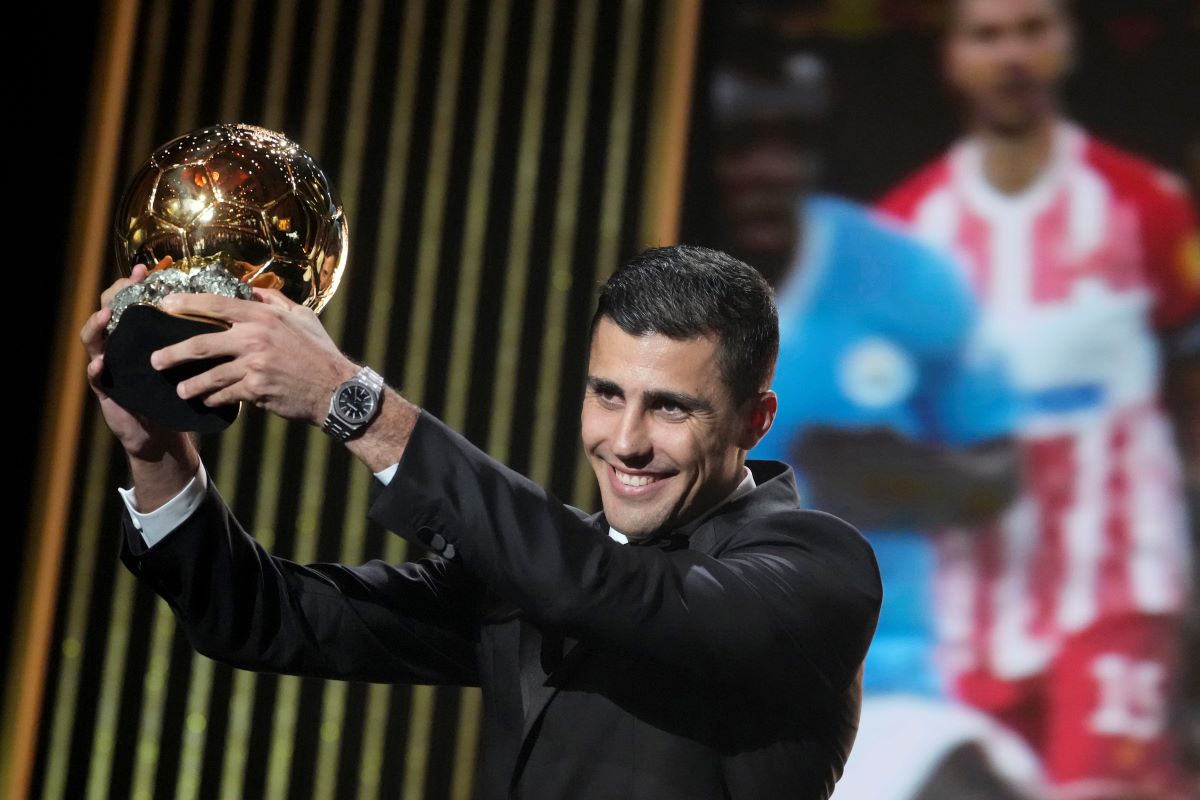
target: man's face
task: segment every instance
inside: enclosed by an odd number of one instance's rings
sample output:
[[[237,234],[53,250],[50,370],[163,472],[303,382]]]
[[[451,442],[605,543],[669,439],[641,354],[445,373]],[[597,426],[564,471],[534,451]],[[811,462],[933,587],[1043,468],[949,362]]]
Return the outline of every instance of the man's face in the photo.
[[[631,336],[606,316],[599,321],[592,342],[588,372],[588,384],[581,412],[582,443],[598,479],[607,523],[634,540],[683,525],[725,498],[741,482],[744,454],[764,435],[774,412],[774,394],[768,392],[736,409],[717,365],[718,344],[711,336],[681,342],[659,334]]]
[[[766,124],[758,127],[743,123],[735,132],[727,132],[719,138],[715,162],[715,173],[721,198],[723,222],[727,231],[727,248],[755,266],[773,283],[793,255],[798,239],[796,202],[810,186],[815,169],[813,149],[804,147],[786,125]]]
[[[975,121],[987,128],[1006,133],[1018,133],[1028,130],[1054,112],[1058,85],[1066,72],[1070,57],[1071,37],[1068,23],[1057,0],[959,0],[946,47],[946,69],[949,82],[966,98]]]

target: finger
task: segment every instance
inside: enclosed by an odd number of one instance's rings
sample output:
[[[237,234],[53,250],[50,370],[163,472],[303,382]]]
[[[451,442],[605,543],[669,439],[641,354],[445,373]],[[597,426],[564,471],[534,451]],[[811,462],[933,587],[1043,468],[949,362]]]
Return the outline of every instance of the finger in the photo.
[[[102,353],[88,362],[86,370],[87,379],[90,386],[99,398],[103,400],[108,398],[108,394],[100,384],[100,378],[103,372],[104,362],[104,357]]]
[[[284,285],[284,281],[277,274],[270,272],[262,272],[247,281],[250,286],[254,288],[271,289],[279,289]]]
[[[237,361],[232,361],[218,366],[205,372],[178,383],[177,388],[177,394],[184,399],[206,395],[229,386],[241,380],[246,374],[247,370],[245,366]]]
[[[148,273],[146,266],[143,263],[135,264],[131,272],[130,276],[118,279],[101,293],[101,306],[107,306],[111,305],[112,301],[121,290],[144,279]]]
[[[129,278],[120,278],[103,291],[100,297],[100,303],[102,307],[106,307],[111,306],[113,300],[120,291],[128,286],[132,285],[135,281]]]
[[[144,263],[139,263],[134,265],[129,276],[117,280],[101,293],[101,306],[109,306],[115,297],[121,290],[146,278],[150,271]],[[165,264],[169,265],[171,260],[169,255],[160,260],[154,269],[160,269]]]
[[[261,408],[265,402],[265,398],[254,398],[246,388],[244,383],[240,381],[215,392],[204,398],[204,404],[209,407],[214,407],[233,404],[244,400],[253,402]]]
[[[86,373],[90,383],[96,381],[99,377],[103,369],[103,353],[90,359],[87,364]]]
[[[215,408],[219,405],[230,405],[243,402],[252,403],[259,408],[267,408],[271,398],[260,392],[252,391],[248,380],[240,380],[212,393],[204,398],[204,404],[211,408]]]
[[[81,330],[81,339],[90,358],[94,358],[104,352],[104,332],[111,315],[111,309],[106,307],[95,312],[89,316]]]
[[[209,293],[173,293],[164,298],[161,303],[162,308],[173,313],[192,314],[225,321],[231,323],[264,319],[276,312],[268,311],[261,302],[221,296]]]
[[[150,362],[155,369],[163,370],[184,362],[200,359],[224,356],[236,356],[245,350],[244,337],[231,330],[213,333],[199,334],[155,351],[151,353]]]
[[[134,266],[129,277],[130,284],[142,282],[149,274],[151,270],[144,264],[139,263]]]
[[[255,287],[251,289],[255,298],[264,304],[279,307],[285,310],[291,310],[299,305],[288,298],[278,289],[272,289]]]

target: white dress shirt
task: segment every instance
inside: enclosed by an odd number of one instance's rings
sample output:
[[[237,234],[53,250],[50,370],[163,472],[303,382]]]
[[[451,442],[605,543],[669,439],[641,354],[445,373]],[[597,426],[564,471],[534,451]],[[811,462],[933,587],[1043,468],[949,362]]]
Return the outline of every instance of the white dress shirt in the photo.
[[[154,511],[143,513],[137,510],[135,489],[118,487],[118,491],[126,504],[134,525],[138,528],[147,546],[152,547],[189,517],[201,503],[206,493],[208,478],[202,461],[197,472],[185,487],[171,499]],[[744,466],[745,476],[736,489],[720,503],[687,525],[682,532],[689,533],[720,507],[755,489],[756,483],[749,468]],[[385,485],[390,483],[399,465],[398,462],[373,475]],[[628,543],[628,537],[610,526],[609,537],[623,544]]]
[[[202,460],[196,474],[174,497],[155,510],[147,513],[137,511],[135,487],[126,488],[118,487],[118,491],[127,506],[134,525],[138,528],[147,546],[152,547],[191,515],[198,508],[206,493],[208,479]]]

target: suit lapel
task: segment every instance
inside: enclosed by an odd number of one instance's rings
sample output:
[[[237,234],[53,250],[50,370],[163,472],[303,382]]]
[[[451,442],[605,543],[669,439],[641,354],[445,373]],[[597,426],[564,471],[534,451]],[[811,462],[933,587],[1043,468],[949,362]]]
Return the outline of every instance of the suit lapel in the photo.
[[[522,617],[519,622],[519,659],[521,690],[524,715],[520,744],[513,772],[510,779],[509,794],[514,792],[535,738],[532,734],[550,702],[561,687],[570,672],[588,652],[588,648],[572,638],[549,631],[544,634],[526,618]]]
[[[539,629],[522,613],[520,620],[518,655],[524,718],[516,765],[510,784],[510,793],[523,769],[533,738],[531,734],[549,704],[570,674],[591,651],[589,647],[552,629]],[[719,513],[706,520],[688,536],[670,536],[656,544],[627,546],[656,546],[666,550],[684,548],[715,556],[731,530],[736,530],[752,516],[777,507],[795,508],[799,506],[799,498],[791,468],[779,462],[749,462],[758,485],[754,491],[731,503]],[[607,536],[608,525],[602,511],[588,518],[599,535]]]
[[[519,622],[518,663],[522,703],[524,714],[521,738],[516,765],[510,784],[510,792],[522,770],[532,742],[531,733],[551,700],[563,684],[565,678],[586,654],[589,649],[576,640],[552,629],[540,629],[522,613]],[[599,535],[606,535],[607,525],[601,512],[587,518]]]
[[[552,699],[565,682],[570,673],[591,652],[587,646],[572,638],[552,629],[541,629],[522,616],[519,635],[519,658],[521,691],[524,713],[521,742],[518,759],[518,767],[514,780],[519,774],[531,742],[531,734]],[[676,537],[655,546],[670,549],[689,546],[686,537]],[[607,528],[601,513],[596,519]]]
[[[553,631],[542,632],[526,619],[522,619],[520,633],[520,650],[521,692],[525,713],[522,731],[522,741],[523,745],[553,696],[563,684],[565,676],[575,667],[586,653],[587,649],[576,640],[561,635]]]
[[[528,747],[530,734],[551,700],[565,681],[566,677],[589,652],[588,648],[572,638],[551,629],[540,630],[527,617],[521,616],[519,637],[519,655],[521,693],[524,711],[521,753]],[[690,537],[673,537],[656,545],[626,545],[631,546],[656,546],[666,549],[688,548],[709,553],[720,538],[719,532],[727,518],[718,516],[704,522]],[[608,528],[601,511],[592,521],[599,527]]]

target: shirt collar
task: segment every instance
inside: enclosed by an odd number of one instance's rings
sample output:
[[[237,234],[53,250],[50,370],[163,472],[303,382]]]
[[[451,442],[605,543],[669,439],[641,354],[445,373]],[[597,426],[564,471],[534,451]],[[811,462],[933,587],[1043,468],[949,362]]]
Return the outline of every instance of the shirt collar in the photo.
[[[673,532],[673,536],[686,536],[690,534],[705,520],[723,506],[750,492],[757,486],[750,468],[744,466],[745,475],[743,479],[731,494],[706,512],[679,529]],[[609,537],[622,544],[628,544],[628,537],[611,526],[609,526]]]

